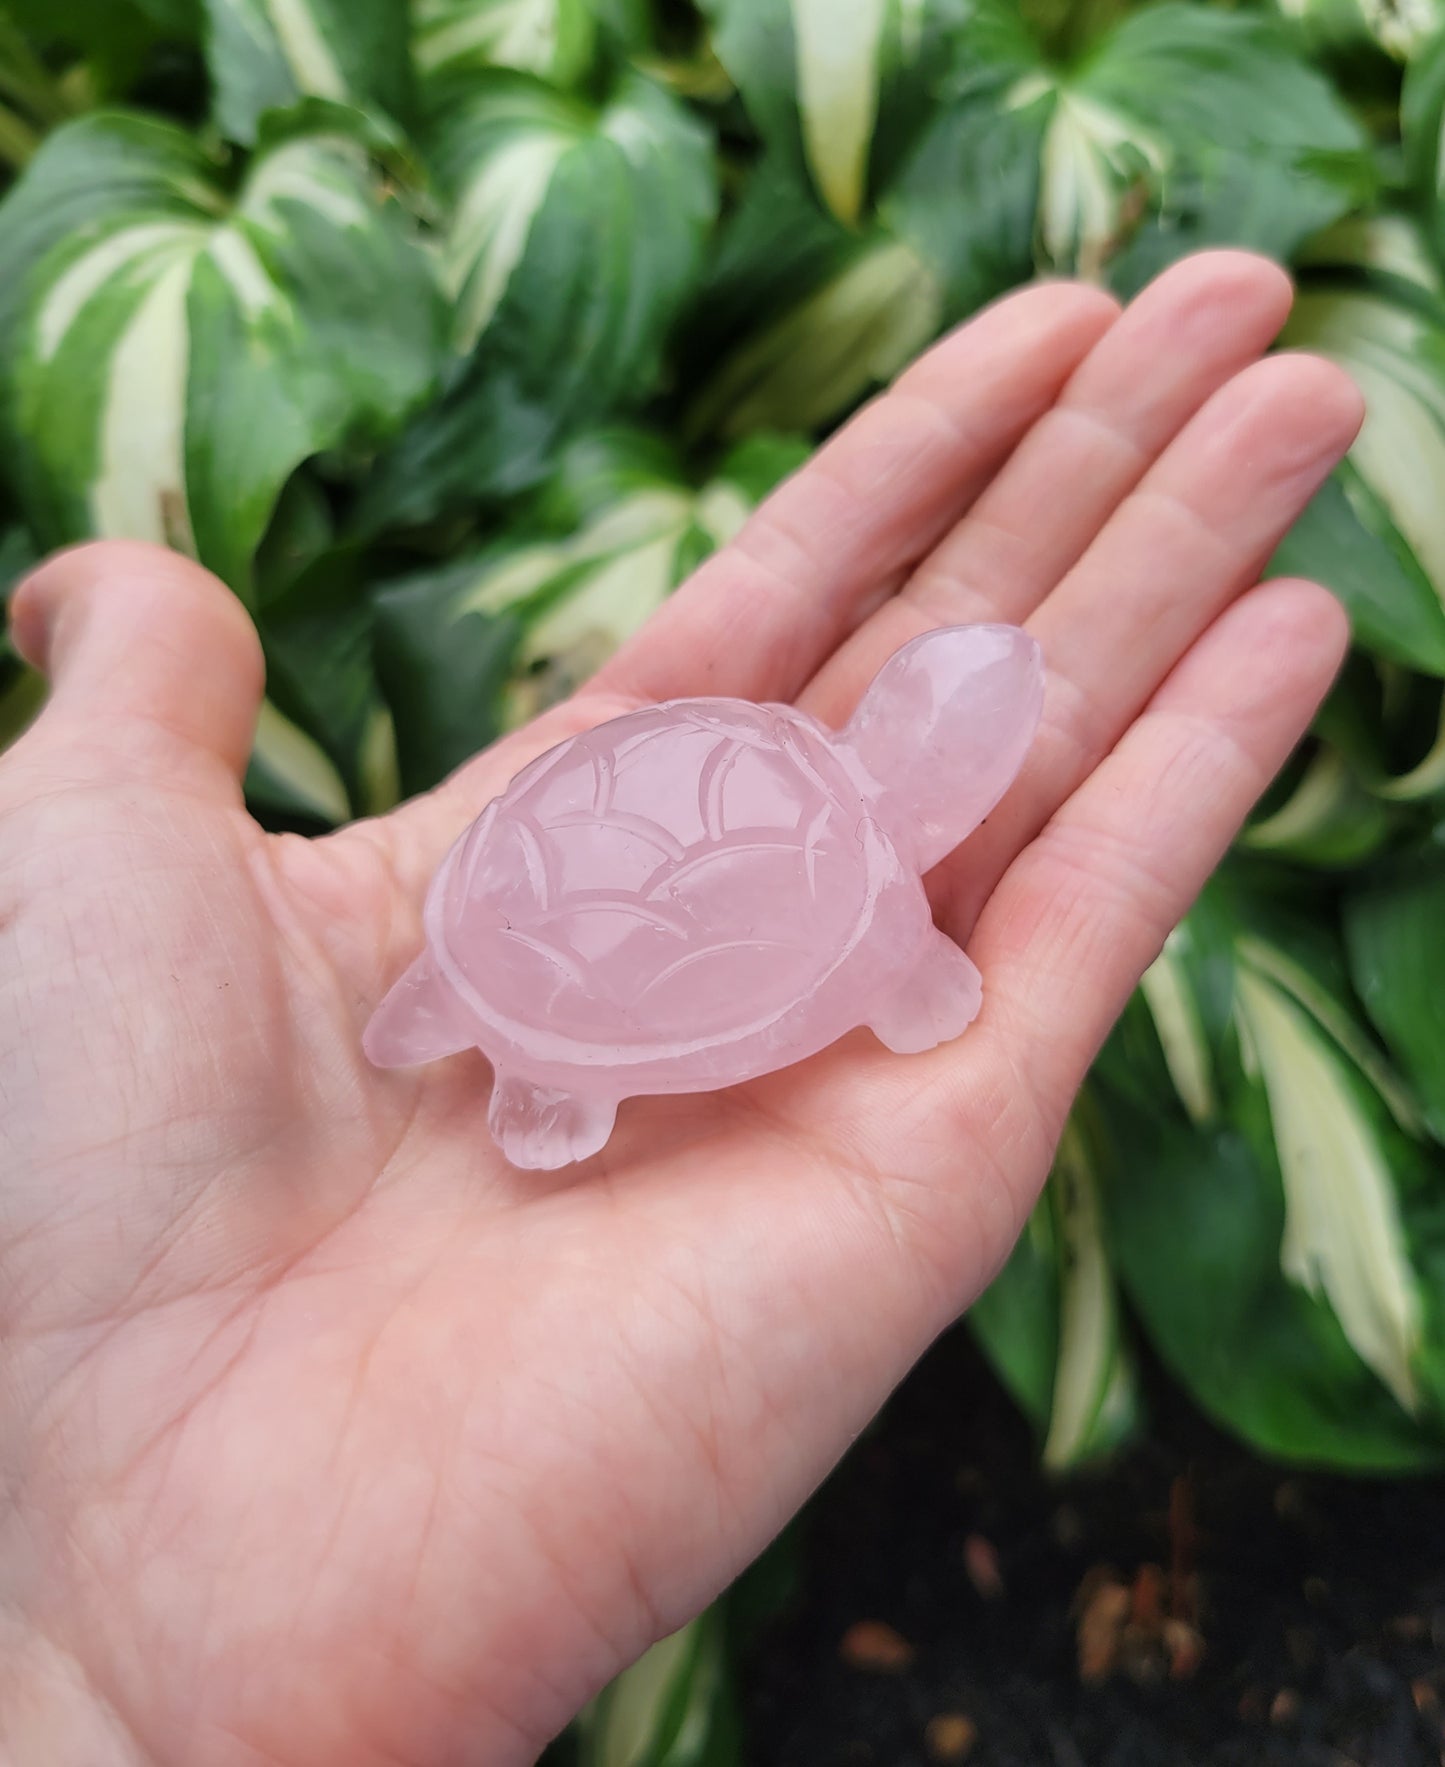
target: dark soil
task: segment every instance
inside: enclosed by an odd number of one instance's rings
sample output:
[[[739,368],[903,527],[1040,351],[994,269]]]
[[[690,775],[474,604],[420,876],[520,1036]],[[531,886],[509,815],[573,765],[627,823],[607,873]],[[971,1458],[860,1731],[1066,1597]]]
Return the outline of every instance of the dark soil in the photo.
[[[1445,1760],[1445,1480],[1378,1481],[1303,1473],[1265,1465],[1192,1413],[1162,1380],[1152,1381],[1153,1439],[1106,1473],[1054,1481],[1036,1471],[1036,1445],[962,1332],[952,1333],[927,1357],[815,1500],[801,1525],[796,1595],[756,1638],[745,1660],[742,1693],[746,1767],[931,1767],[939,1761],[993,1767],[1441,1767]],[[1090,1663],[1081,1676],[1081,1626]]]

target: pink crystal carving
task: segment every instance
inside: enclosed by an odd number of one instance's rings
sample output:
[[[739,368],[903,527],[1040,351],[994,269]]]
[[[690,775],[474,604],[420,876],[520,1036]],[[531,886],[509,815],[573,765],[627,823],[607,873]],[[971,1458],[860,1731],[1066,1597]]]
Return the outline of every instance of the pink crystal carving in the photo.
[[[836,734],[797,708],[724,699],[679,700],[625,715],[559,745],[526,767],[455,843],[433,879],[424,910],[426,947],[385,998],[365,1030],[365,1051],[377,1066],[412,1066],[476,1046],[495,1069],[489,1127],[506,1157],[519,1168],[556,1168],[602,1149],[623,1097],[719,1089],[800,1061],[862,1025],[900,1055],[924,1051],[961,1034],[981,1008],[981,978],[968,957],[935,926],[921,878],[989,814],[1020,769],[1041,713],[1043,673],[1038,645],[1018,628],[994,625],[936,629],[907,644],[886,663],[845,728]]]

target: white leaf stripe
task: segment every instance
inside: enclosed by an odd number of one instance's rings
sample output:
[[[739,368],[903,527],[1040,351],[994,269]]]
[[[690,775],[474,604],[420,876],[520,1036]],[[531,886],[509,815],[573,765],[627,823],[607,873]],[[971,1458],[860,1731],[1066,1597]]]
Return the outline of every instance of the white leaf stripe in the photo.
[[[681,1767],[701,1759],[709,1734],[709,1719],[721,1672],[720,1650],[709,1615],[654,1644],[638,1662],[613,1681],[582,1718],[582,1756],[584,1767]]]
[[[169,544],[187,551],[194,549],[185,487],[184,422],[188,373],[187,295],[194,266],[194,254],[167,265],[141,303],[112,353],[100,430],[100,459],[90,498],[96,532]]]
[[[250,242],[235,228],[218,230],[209,247],[209,254],[234,293],[247,318],[253,321],[269,310],[275,310],[285,305],[274,283],[270,278]]]
[[[252,762],[265,780],[321,819],[335,824],[348,821],[352,811],[345,786],[336,768],[319,746],[266,699],[259,710]]]
[[[446,247],[444,276],[448,291],[457,302],[456,345],[464,353],[471,350],[493,316],[524,253],[532,225],[545,200],[556,167],[573,142],[568,134],[537,129],[510,141],[484,162],[462,192]]]
[[[58,355],[78,318],[94,300],[121,300],[139,279],[150,285],[111,347],[99,417],[98,459],[87,496],[95,532],[153,541],[186,550],[195,548],[186,493],[185,420],[189,378],[189,334],[186,305],[198,256],[207,251],[231,287],[248,320],[285,305],[248,240],[236,228],[170,221],[126,226],[100,242],[61,275],[36,310],[33,326],[35,364],[44,370]]]
[[[1170,1076],[1189,1117],[1196,1122],[1206,1122],[1216,1110],[1212,1060],[1197,1001],[1182,959],[1180,928],[1166,942],[1160,956],[1141,978],[1140,988],[1152,1018]]]
[[[415,55],[418,68],[428,74],[449,63],[474,57],[502,65],[545,74],[552,66],[558,50],[561,0],[476,0],[459,8],[455,0],[426,1],[419,7],[419,26]]]
[[[256,160],[236,197],[205,187],[188,213],[176,201],[183,182],[194,180],[195,148],[179,129],[99,116],[58,131],[0,210],[0,244],[30,292],[14,304],[5,368],[9,438],[27,464],[25,494],[49,545],[92,535],[149,539],[204,554],[242,592],[266,503],[306,452],[332,445],[359,416],[382,423],[434,364],[439,308],[427,259],[368,199],[369,167],[355,144],[325,137],[294,141]],[[401,374],[363,382],[356,409],[289,370],[308,327],[318,328],[309,350],[332,340],[358,348],[345,322],[331,332],[336,297],[327,281],[331,241],[357,233],[357,271],[374,278],[400,324]],[[100,155],[139,143],[145,150],[144,174],[112,188],[92,171]],[[250,410],[276,419],[265,435],[241,435]],[[247,482],[232,484],[228,462],[237,463]],[[381,318],[371,328],[376,339],[392,335]]]
[[[1268,1098],[1285,1194],[1286,1215],[1280,1257],[1285,1277],[1328,1302],[1353,1349],[1408,1412],[1416,1409],[1417,1391],[1413,1362],[1422,1337],[1421,1303],[1406,1246],[1387,1154],[1360,1106],[1342,1064],[1303,1009],[1267,979],[1242,966],[1236,977],[1236,1006]]]
[[[267,53],[273,44],[278,51],[299,91],[334,100],[344,100],[348,95],[347,81],[325,37],[321,24],[305,0],[212,0],[212,4],[222,4],[242,24],[261,52]]]
[[[1316,981],[1310,971],[1276,947],[1248,934],[1237,941],[1238,957],[1295,1000],[1374,1087],[1401,1128],[1409,1135],[1420,1137],[1425,1127],[1420,1111],[1404,1085],[1368,1035],[1346,1009]]]
[[[699,433],[714,428],[726,436],[740,436],[756,430],[806,431],[833,418],[874,384],[892,377],[936,334],[943,312],[943,291],[932,269],[904,242],[882,236],[838,273],[744,342],[724,360],[699,396],[689,416],[689,427]]]
[[[125,227],[103,239],[72,263],[58,278],[46,294],[35,318],[36,353],[42,362],[48,362],[61,347],[71,327],[91,298],[140,260],[154,260],[177,248],[194,251],[205,242],[206,228],[194,224],[167,221],[142,223]]]
[[[556,683],[548,677],[559,668],[564,678],[592,673],[668,596],[677,583],[679,549],[705,493],[695,494],[678,487],[662,486],[637,491],[609,507],[575,535],[553,544],[531,546],[491,567],[463,590],[451,608],[453,619],[472,613],[496,614],[517,607],[565,578],[570,579],[567,591],[528,622],[504,699],[503,720],[510,727],[526,721],[550,703]],[[529,673],[533,665],[547,663],[549,672],[539,677]]]
[[[304,0],[267,0],[268,10],[274,23],[278,39],[298,85],[303,91],[339,101],[347,96],[347,83],[327,44],[317,21]]]
[[[1350,459],[1385,506],[1441,595],[1445,598],[1445,526],[1439,519],[1439,485],[1445,469],[1445,386],[1428,356],[1440,347],[1441,335],[1414,310],[1368,293],[1322,292],[1304,295],[1289,328],[1290,339],[1333,357],[1353,375],[1366,397],[1367,417]]]
[[[866,186],[868,161],[877,114],[880,67],[887,0],[853,0],[842,6],[835,0],[792,0],[799,116],[808,163],[827,204],[845,222],[858,218]]]
[[[1098,1425],[1108,1404],[1130,1408],[1132,1382],[1123,1361],[1114,1285],[1103,1243],[1099,1205],[1086,1136],[1073,1118],[1062,1136],[1052,1178],[1053,1202],[1060,1232],[1060,1299],[1059,1346],[1048,1431],[1042,1453],[1044,1465],[1058,1470],[1076,1463],[1097,1446]]]
[[[274,151],[258,164],[248,182],[238,211],[248,219],[275,233],[284,233],[291,224],[280,205],[286,201],[297,203],[316,211],[337,227],[365,228],[372,217],[358,190],[358,176],[364,172],[366,156],[358,144],[341,140],[309,138]]]

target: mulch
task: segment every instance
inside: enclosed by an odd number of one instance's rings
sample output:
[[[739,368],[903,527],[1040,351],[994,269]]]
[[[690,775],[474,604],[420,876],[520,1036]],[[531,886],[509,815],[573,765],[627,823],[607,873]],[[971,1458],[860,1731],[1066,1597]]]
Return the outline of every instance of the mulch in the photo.
[[[757,1767],[1243,1767],[1445,1767],[1445,1479],[1375,1480],[1293,1470],[1263,1463],[1199,1417],[1156,1370],[1148,1370],[1151,1438],[1107,1471],[1054,1480],[1037,1470],[1036,1444],[962,1330],[936,1345],[811,1504],[794,1536],[794,1593],[753,1636],[740,1665],[745,1764]]]

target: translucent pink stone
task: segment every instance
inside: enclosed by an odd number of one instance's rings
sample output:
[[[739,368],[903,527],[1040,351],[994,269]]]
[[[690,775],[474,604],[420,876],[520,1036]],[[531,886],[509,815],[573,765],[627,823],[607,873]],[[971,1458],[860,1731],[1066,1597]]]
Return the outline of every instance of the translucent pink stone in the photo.
[[[477,1046],[495,1069],[489,1126],[506,1157],[518,1167],[555,1168],[595,1153],[608,1141],[621,1098],[722,1088],[799,1061],[861,1024],[902,1055],[930,1049],[964,1031],[982,1004],[978,970],[934,924],[921,878],[989,814],[1019,770],[1039,719],[1044,680],[1038,645],[1013,626],[935,629],[905,646],[884,665],[847,726],[836,734],[795,708],[724,699],[676,701],[626,715],[561,744],[525,768],[454,844],[432,883],[425,908],[426,947],[378,1007],[365,1033],[365,1052],[379,1066],[413,1065]]]

